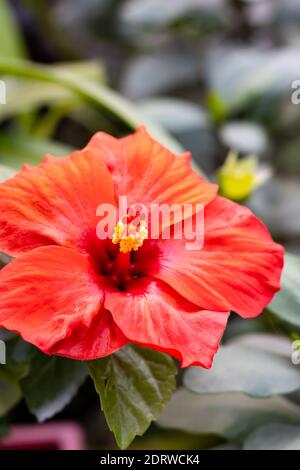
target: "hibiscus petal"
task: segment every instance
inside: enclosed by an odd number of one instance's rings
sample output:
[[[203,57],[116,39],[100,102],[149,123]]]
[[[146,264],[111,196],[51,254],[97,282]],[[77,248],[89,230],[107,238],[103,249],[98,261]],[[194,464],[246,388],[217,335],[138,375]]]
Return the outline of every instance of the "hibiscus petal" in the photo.
[[[131,342],[140,344],[168,353],[181,361],[182,368],[192,365],[199,365],[206,368],[210,367],[226,325],[229,313],[200,310],[194,305],[184,299],[168,286],[160,281],[144,279],[134,284],[127,292],[116,292],[106,293],[105,306],[110,310],[115,321],[125,335]]]
[[[196,211],[196,204],[206,205],[215,198],[217,191],[217,185],[211,184],[192,170],[190,163],[190,154],[186,153],[179,156],[175,155],[156,141],[146,132],[145,128],[141,127],[133,134],[121,139],[116,139],[107,134],[100,132],[93,137],[87,147],[97,155],[102,157],[106,163],[112,175],[116,190],[116,194],[122,196],[127,195],[129,205],[136,203],[147,205],[152,204],[193,204]],[[172,215],[171,223],[182,220],[182,214]]]
[[[280,289],[280,280],[283,264],[284,249],[273,241],[264,225],[248,209],[218,196],[212,203],[205,208],[204,245],[201,250],[194,251],[185,249],[185,240],[161,240],[157,242],[160,251],[159,260],[154,269],[153,264],[148,273],[166,282],[183,296],[198,306],[211,310],[232,310],[245,317],[257,316],[271,300],[276,292]]]
[[[87,258],[81,254],[68,248],[50,246],[35,249],[31,253],[22,255],[0,271],[0,326],[17,332],[27,341],[35,345],[45,353],[60,355],[82,360],[93,359],[108,355],[123,346],[127,341],[113,320],[110,313],[103,308],[103,294],[97,283]]]
[[[53,244],[72,246],[83,242],[89,230],[96,230],[96,207],[102,203],[113,203],[114,199],[113,190],[113,185],[110,174],[105,164],[91,152],[85,150],[72,153],[70,157],[60,158],[47,156],[42,163],[36,167],[25,166],[19,174],[0,185],[0,250],[14,256],[20,253],[28,251],[37,247]]]

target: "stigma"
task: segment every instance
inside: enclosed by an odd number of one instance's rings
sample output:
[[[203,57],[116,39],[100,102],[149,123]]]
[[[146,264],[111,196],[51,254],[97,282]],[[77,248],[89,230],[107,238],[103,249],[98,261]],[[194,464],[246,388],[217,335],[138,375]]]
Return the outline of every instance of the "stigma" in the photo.
[[[143,220],[137,225],[131,223],[125,224],[121,220],[115,225],[112,241],[113,244],[119,244],[119,249],[121,253],[128,253],[132,251],[137,251],[143,244],[144,240],[148,238],[148,234],[147,223]]]

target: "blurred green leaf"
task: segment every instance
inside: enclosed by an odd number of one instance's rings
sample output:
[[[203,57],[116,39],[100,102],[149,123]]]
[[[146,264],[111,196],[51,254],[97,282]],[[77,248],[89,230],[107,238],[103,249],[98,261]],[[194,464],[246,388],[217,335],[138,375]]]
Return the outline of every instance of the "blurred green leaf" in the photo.
[[[21,382],[21,388],[27,405],[30,411],[35,415],[40,423],[60,412],[73,398],[87,376],[87,372],[82,362],[55,356],[47,356],[38,351],[36,351],[32,359],[32,368],[27,376]]]
[[[259,428],[248,436],[244,444],[244,450],[285,450],[283,451],[292,450],[300,450],[300,426],[293,426],[273,423]]]
[[[109,133],[114,134],[116,129],[113,122],[110,120],[108,115],[106,115],[98,109],[94,107],[89,106],[88,103],[81,103],[81,106],[78,106],[72,110],[69,116],[74,122],[78,122],[80,125],[88,130],[90,134],[92,134],[99,131],[99,129],[105,129],[105,131]]]
[[[229,149],[243,154],[262,155],[266,153],[269,147],[269,141],[268,136],[263,127],[253,122],[245,121],[229,121],[221,127],[219,132],[222,143]]]
[[[261,102],[267,101],[269,112],[273,113],[270,104],[270,99],[275,101],[278,96],[284,96],[289,99],[292,91],[291,83],[299,77],[300,71],[300,60],[297,47],[293,46],[275,49],[264,49],[255,45],[242,47],[230,44],[232,45],[218,46],[213,45],[208,51],[205,69],[208,84],[213,92],[217,94],[231,111],[236,111],[247,108],[252,103],[254,99],[258,97]]]
[[[15,171],[13,168],[0,164],[0,183],[1,183],[10,178],[14,176],[16,172]]]
[[[256,216],[262,219],[272,234],[275,239],[286,241],[286,240],[299,239],[300,233],[300,206],[299,202],[300,194],[300,186],[298,181],[281,176],[271,178],[264,186],[255,191],[247,202],[250,209],[254,212]]]
[[[265,334],[252,334],[241,336],[221,347],[214,360],[211,370],[204,370],[197,367],[190,367],[184,375],[184,384],[190,391],[202,394],[208,393],[241,392],[256,397],[265,397],[289,393],[300,389],[300,376],[299,371],[291,361],[291,341],[284,337]]]
[[[270,305],[269,303],[268,309],[281,319],[294,326],[300,327],[300,257],[287,253],[285,255],[285,261],[284,268],[281,280],[281,289],[275,296]]]
[[[8,340],[13,338],[17,336],[17,334],[11,331],[7,330],[3,328],[0,328],[0,340],[4,341],[8,341]]]
[[[193,49],[184,45],[180,47],[172,47],[162,48],[161,50],[135,57],[128,63],[123,76],[121,84],[121,92],[127,97],[133,100],[139,100],[148,97],[168,92],[179,86],[188,85],[196,85],[200,73],[197,59]]]
[[[198,132],[202,129],[206,129],[211,127],[210,120],[205,110],[199,105],[189,101],[177,98],[161,97],[159,98],[152,98],[138,102],[139,107],[145,115],[159,123],[169,131],[175,134],[187,131],[194,130]]]
[[[105,415],[110,430],[114,433],[119,448],[127,448],[136,435],[142,435],[153,420],[157,419],[163,408],[170,398],[175,386],[175,379],[176,369],[174,361],[167,355],[150,349],[132,345],[128,345],[112,355],[99,360],[90,361],[86,363],[100,399],[102,409]]]
[[[255,318],[250,318],[246,321],[242,318],[238,316],[231,316],[228,323],[223,337],[225,341],[231,340],[239,336],[247,334],[260,333],[266,333],[270,332],[270,320],[274,320],[268,312],[264,311],[262,314]],[[275,331],[272,327],[271,332]]]
[[[299,0],[286,0],[283,2],[277,2],[279,3],[274,2],[274,6],[276,15],[277,22],[278,24],[284,27],[286,24],[286,22],[291,23],[297,23],[300,19],[300,5],[298,1]]]
[[[121,19],[123,26],[126,30],[145,29],[145,27],[166,27],[174,22],[187,17],[212,18],[218,18],[223,21],[227,16],[227,11],[225,8],[225,0],[172,0],[172,6],[167,2],[163,2],[160,0],[130,0],[125,2],[121,11]]]
[[[272,422],[300,424],[300,407],[291,403],[286,399],[281,397],[261,398],[254,398],[238,393],[208,394],[202,395],[196,394],[184,389],[180,389],[175,392],[170,403],[165,409],[158,422],[163,428],[176,429],[198,434],[214,434],[225,437],[230,440],[241,440],[248,434],[259,426]]]
[[[78,107],[81,103],[78,97],[73,92],[62,86],[55,83],[41,82],[37,85],[36,81],[32,80],[9,78],[5,78],[7,99],[6,105],[0,107],[0,120],[7,119],[19,114],[26,113],[37,109],[43,106],[50,106],[54,104],[64,104],[72,108]],[[54,68],[59,72],[71,73],[78,81],[87,80],[100,84],[104,84],[106,80],[104,70],[100,62],[94,61],[89,61],[85,62],[77,62],[58,64]]]
[[[49,66],[39,65],[24,61],[0,60],[0,75],[12,76],[22,78],[57,84],[62,86],[71,91],[83,100],[88,102],[99,109],[104,109],[122,121],[133,130],[140,124],[145,125],[154,138],[158,139],[161,143],[175,152],[180,153],[183,149],[178,143],[158,126],[147,119],[141,114],[136,109],[133,105],[113,91],[100,84],[96,84],[90,80],[79,79],[78,76],[68,70],[62,70],[53,66]]]
[[[15,172],[12,170],[19,170],[24,163],[34,164],[32,165],[38,164],[47,153],[49,153],[55,156],[62,156],[67,155],[72,152],[73,148],[68,145],[53,141],[35,138],[26,134],[14,132],[10,133],[0,133],[0,177],[9,177]]]
[[[85,0],[84,2],[81,0],[64,0],[63,2],[59,2],[54,5],[54,9],[56,16],[64,25],[76,27],[76,28],[81,27],[84,25],[90,26],[91,21],[95,20],[99,22],[99,18],[105,11],[115,1],[109,0]]]
[[[50,107],[50,108],[44,115],[39,117],[35,123],[31,132],[33,136],[42,139],[50,139],[55,132],[61,120],[67,115],[74,109],[74,103],[70,102],[60,102],[62,103],[57,103]]]
[[[0,419],[0,438],[3,437],[8,434],[9,430],[9,425],[5,419]]]
[[[19,338],[18,337],[14,337],[5,341],[6,347],[6,364],[2,365],[0,363],[0,416],[4,415],[20,401],[22,394],[19,381],[28,374],[29,370],[30,356],[29,354],[30,346]]]
[[[180,431],[163,431],[161,429],[159,433],[150,431],[148,436],[147,434],[141,437],[137,437],[129,448],[129,450],[177,450],[175,449],[182,450],[206,449],[218,444],[222,439],[216,436],[206,435],[201,436],[182,432]]]
[[[241,450],[239,446],[237,444],[230,442],[226,442],[226,443],[215,446],[207,450],[219,451],[217,450]]]
[[[4,416],[12,408],[19,402],[22,396],[19,384],[18,377],[15,377],[13,371],[6,366],[0,365],[0,416]]]
[[[14,16],[12,9],[8,0],[1,0],[0,5],[0,57],[15,58],[23,58],[26,54],[26,50],[25,45],[21,36],[20,31],[16,22]]]
[[[282,146],[279,150],[276,156],[276,165],[279,170],[287,172],[292,176],[300,173],[300,138],[295,138],[297,139],[292,139],[284,142]],[[299,113],[299,108],[296,106],[295,108],[297,108]],[[298,128],[298,123],[297,128]]]
[[[226,105],[222,98],[217,92],[211,91],[207,96],[206,101],[211,117],[217,124],[225,121],[228,115],[228,111],[226,107]]]
[[[6,340],[7,348],[7,364],[9,367],[13,367],[15,375],[20,379],[26,376],[29,371],[30,367],[30,363],[33,356],[36,350],[32,345],[23,340],[16,334],[12,333],[12,336],[8,336],[8,339]],[[7,334],[11,334],[11,332],[7,331]]]

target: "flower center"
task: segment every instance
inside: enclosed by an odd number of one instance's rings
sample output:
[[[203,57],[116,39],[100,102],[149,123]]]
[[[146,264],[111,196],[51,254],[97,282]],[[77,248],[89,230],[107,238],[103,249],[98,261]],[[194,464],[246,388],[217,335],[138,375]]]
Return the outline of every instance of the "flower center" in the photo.
[[[137,225],[132,223],[124,223],[120,220],[116,225],[114,231],[112,242],[114,244],[119,244],[119,249],[121,253],[128,253],[132,251],[137,251],[143,244],[144,240],[148,238],[148,234],[147,223],[142,220]]]

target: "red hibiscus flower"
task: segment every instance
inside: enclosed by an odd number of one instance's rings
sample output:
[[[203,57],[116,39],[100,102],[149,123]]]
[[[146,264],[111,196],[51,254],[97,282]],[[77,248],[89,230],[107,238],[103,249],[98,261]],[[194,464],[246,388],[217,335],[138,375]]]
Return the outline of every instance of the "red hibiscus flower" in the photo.
[[[49,156],[37,167],[25,166],[19,174],[0,185],[0,250],[17,258],[0,271],[0,326],[16,332],[47,354],[61,355],[80,360],[95,359],[112,353],[130,341],[169,353],[180,360],[182,366],[196,365],[210,367],[231,310],[245,317],[253,317],[259,314],[279,289],[283,260],[283,248],[273,242],[266,228],[248,209],[217,196],[217,187],[196,174],[190,167],[189,155],[176,156],[156,142],[142,129],[125,138],[117,139],[103,133],[97,133],[83,150],[61,159]],[[191,251],[185,249],[186,239],[151,239],[146,224],[140,226],[132,237],[122,237],[122,226],[118,223],[115,228],[113,239],[100,240],[96,235],[98,205],[106,203],[116,206],[119,195],[126,195],[129,203],[190,204],[194,209],[198,203],[205,205],[204,245],[202,249]],[[181,222],[176,215],[169,224]]]

